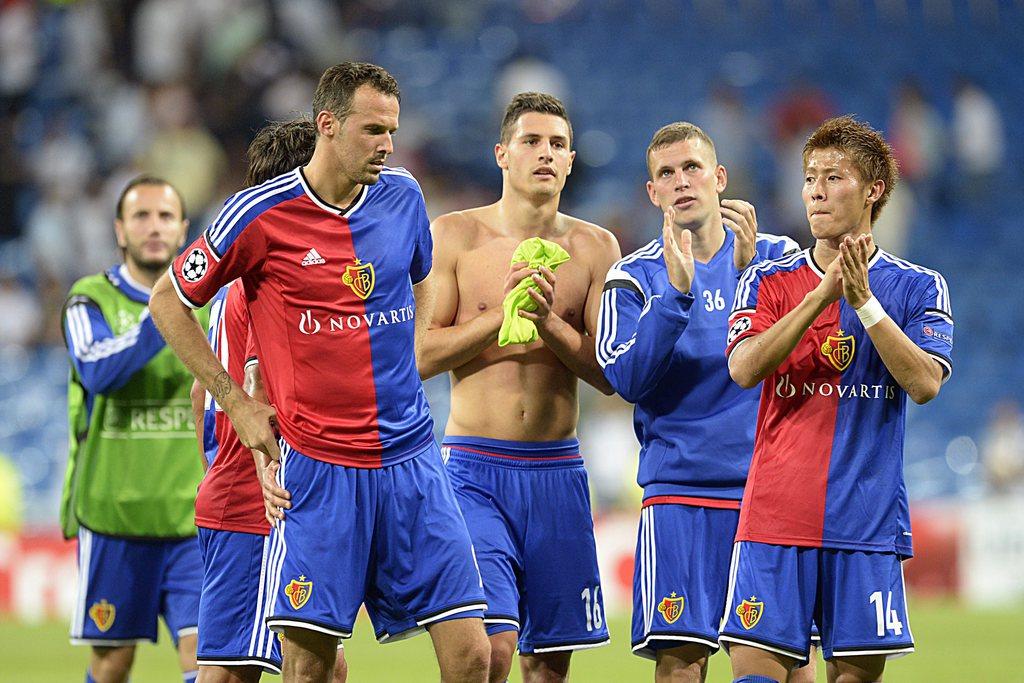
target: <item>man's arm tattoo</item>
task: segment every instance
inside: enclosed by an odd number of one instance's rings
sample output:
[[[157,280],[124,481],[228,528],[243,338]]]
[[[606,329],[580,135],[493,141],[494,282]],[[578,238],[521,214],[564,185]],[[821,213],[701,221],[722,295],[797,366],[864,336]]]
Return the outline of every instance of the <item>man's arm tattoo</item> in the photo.
[[[217,402],[221,401],[230,393],[231,387],[231,379],[227,371],[222,371],[214,379],[210,388],[210,393]]]

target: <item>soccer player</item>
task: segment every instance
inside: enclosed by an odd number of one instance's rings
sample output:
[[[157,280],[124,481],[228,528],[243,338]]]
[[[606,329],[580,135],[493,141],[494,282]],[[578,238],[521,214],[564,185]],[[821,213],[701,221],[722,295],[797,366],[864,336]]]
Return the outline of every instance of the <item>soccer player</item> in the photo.
[[[424,201],[418,184],[406,170],[384,167],[399,122],[399,90],[392,76],[376,65],[347,62],[325,70],[313,97],[317,138],[310,164],[230,197],[216,220],[175,262],[155,288],[151,310],[170,344],[228,415],[243,445],[279,459],[278,484],[291,492],[271,534],[269,561],[262,566],[274,603],[268,626],[283,633],[283,680],[328,680],[335,662],[338,639],[350,636],[360,603],[385,616],[380,620],[403,630],[379,634],[387,640],[428,628],[445,681],[484,681],[490,652],[482,622],[484,599],[468,533],[444,471],[415,362],[414,344],[429,322],[431,242]],[[258,355],[272,408],[247,396],[216,358],[188,310],[209,300],[226,283],[242,278]],[[280,451],[271,420],[281,431]]]
[[[723,353],[728,325],[728,303],[732,300],[739,274],[750,265],[799,248],[791,239],[758,233],[755,208],[742,200],[719,199],[727,184],[727,171],[717,160],[714,144],[701,128],[683,121],[662,126],[654,135],[645,154],[650,178],[646,185],[650,201],[663,212],[662,236],[616,263],[607,274],[601,306],[597,353],[607,379],[621,396],[635,404],[635,425],[641,449],[638,483],[645,489],[635,562],[632,646],[635,654],[654,660],[657,681],[703,681],[709,657],[718,649],[718,631],[724,607],[731,548],[739,516],[740,500],[753,447],[757,391],[744,391],[731,382]]]
[[[244,448],[223,411],[196,381],[192,395],[194,413],[198,413],[197,434],[209,468],[199,488],[196,503],[196,518],[204,565],[204,581],[200,600],[198,645],[199,683],[225,683],[258,681],[262,670],[280,673],[280,646],[277,638],[264,624],[270,608],[260,570],[269,547],[269,526],[265,516],[263,494],[249,450]],[[316,130],[312,119],[304,118],[269,124],[258,133],[248,149],[247,187],[255,186],[309,162],[315,144]],[[209,340],[215,353],[235,381],[244,385],[244,367],[256,372],[255,359],[246,357],[250,331],[248,309],[239,279],[222,287],[211,303]],[[341,651],[335,665],[334,682],[345,681],[347,668]]]
[[[830,681],[880,681],[886,657],[910,653],[914,647],[906,607],[901,561],[912,554],[910,522],[902,468],[906,398],[922,405],[935,397],[950,374],[953,326],[948,289],[941,274],[898,258],[874,246],[870,231],[897,181],[897,167],[890,148],[879,132],[849,116],[826,120],[805,143],[803,199],[815,244],[812,249],[753,267],[741,277],[733,306],[727,350],[731,375],[739,385],[750,388],[763,381],[754,455],[744,496],[731,571],[729,598],[720,638],[729,648],[737,681],[784,681],[795,664],[806,657],[808,628],[813,617],[819,627]]]
[[[563,104],[549,94],[525,93],[515,96],[506,109],[494,155],[503,177],[501,198],[495,204],[444,215],[434,222],[434,277],[438,283],[438,297],[431,326],[417,355],[423,377],[451,370],[451,411],[443,444],[448,472],[473,539],[488,605],[484,618],[491,644],[490,681],[505,681],[518,643],[524,682],[565,680],[573,650],[607,644],[587,476],[576,437],[578,377],[611,394],[596,361],[593,340],[604,273],[620,254],[617,242],[609,231],[559,212],[560,195],[574,162],[570,121]],[[538,286],[529,290],[538,307],[535,313],[520,313],[536,323],[540,340],[526,345],[496,345],[503,318],[502,299],[523,279],[529,276]],[[548,267],[530,268],[526,262],[510,263],[517,244],[534,236],[559,244],[571,255],[556,276]]]
[[[118,199],[114,231],[125,262],[101,274],[85,277],[72,286],[63,313],[63,329],[71,360],[69,387],[70,450],[61,513],[64,537],[78,537],[79,585],[71,626],[71,642],[93,646],[86,680],[101,683],[128,680],[137,643],[157,640],[157,617],[163,616],[178,652],[185,681],[194,681],[197,619],[202,567],[194,522],[195,492],[204,470],[195,450],[192,417],[188,406],[192,376],[163,341],[149,314],[150,289],[179,251],[189,226],[181,196],[167,181],[151,176],[139,176],[128,183]]]

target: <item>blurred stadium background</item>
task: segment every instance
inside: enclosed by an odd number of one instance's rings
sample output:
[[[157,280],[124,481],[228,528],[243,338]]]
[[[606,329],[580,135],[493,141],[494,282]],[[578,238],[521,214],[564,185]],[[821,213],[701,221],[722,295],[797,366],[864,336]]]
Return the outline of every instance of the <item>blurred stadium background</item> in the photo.
[[[142,170],[166,177],[182,189],[196,233],[244,178],[244,148],[263,122],[305,112],[321,69],[346,58],[377,62],[395,74],[403,91],[401,127],[391,165],[406,166],[421,180],[432,215],[496,200],[501,182],[491,152],[503,107],[515,92],[540,89],[564,98],[574,122],[578,159],[564,196],[562,209],[610,228],[627,254],[655,235],[661,218],[644,195],[644,148],[657,126],[685,118],[709,131],[730,174],[726,195],[755,202],[762,231],[783,232],[809,245],[800,197],[800,149],[809,129],[831,114],[852,112],[885,131],[901,161],[903,179],[875,232],[883,248],[946,274],[956,317],[955,373],[936,402],[909,412],[905,475],[914,508],[917,557],[907,564],[919,653],[893,666],[891,680],[1024,680],[1019,613],[1024,601],[1024,315],[1020,246],[1024,217],[1024,2],[1005,0],[232,0],[2,1],[0,9],[0,499],[0,680],[78,680],[87,655],[66,645],[63,626],[74,590],[74,546],[61,540],[55,523],[66,453],[66,362],[58,312],[71,281],[116,261],[112,224],[115,196],[128,178]],[[649,679],[650,667],[628,656],[628,596],[639,494],[634,482],[637,449],[627,405],[585,391],[580,435],[591,474],[605,587],[615,641],[612,647],[581,655],[575,680]],[[378,648],[362,631],[350,649],[354,680],[427,680],[435,677],[427,641]],[[135,681],[176,680],[166,639],[160,649],[143,648]],[[427,386],[439,428],[447,412],[447,380],[439,377]],[[713,659],[713,679],[725,681],[726,661]]]

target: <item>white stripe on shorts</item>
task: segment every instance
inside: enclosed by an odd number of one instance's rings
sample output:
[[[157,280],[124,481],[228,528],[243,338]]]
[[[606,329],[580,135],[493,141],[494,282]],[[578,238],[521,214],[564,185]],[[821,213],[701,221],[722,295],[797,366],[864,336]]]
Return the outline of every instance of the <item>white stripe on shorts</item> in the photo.
[[[720,633],[724,628],[729,618],[738,572],[740,548],[742,542],[737,541],[734,544],[730,565],[728,585],[723,615],[719,629]]]
[[[70,635],[71,639],[81,639],[83,635],[85,615],[87,610],[86,605],[88,590],[88,579],[90,571],[90,567],[93,533],[84,527],[80,527],[78,536],[79,554],[78,593],[72,617]]]

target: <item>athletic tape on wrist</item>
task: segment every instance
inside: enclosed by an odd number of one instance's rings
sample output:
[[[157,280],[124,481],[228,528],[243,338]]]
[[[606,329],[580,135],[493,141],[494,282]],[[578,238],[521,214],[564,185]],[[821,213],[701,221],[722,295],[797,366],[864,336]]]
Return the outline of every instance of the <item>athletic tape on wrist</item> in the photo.
[[[864,327],[869,328],[882,320],[888,316],[881,304],[873,295],[864,305],[855,310]]]

